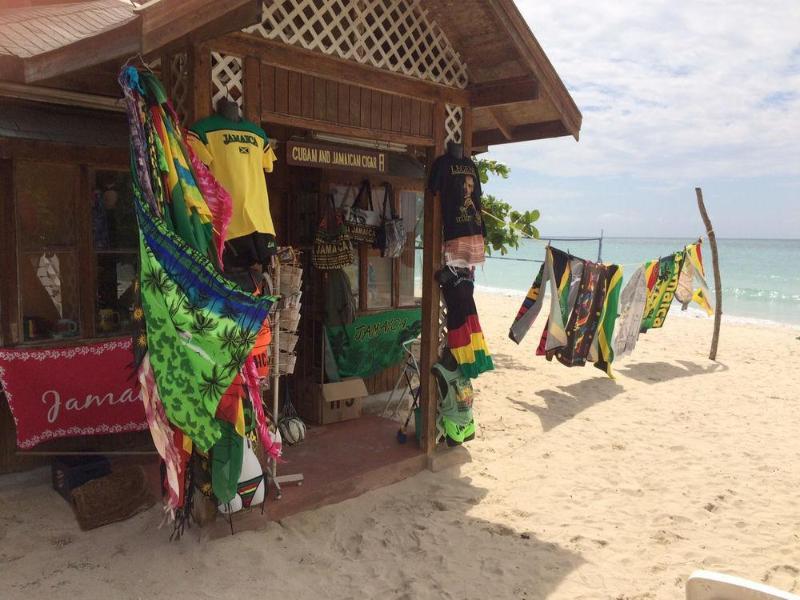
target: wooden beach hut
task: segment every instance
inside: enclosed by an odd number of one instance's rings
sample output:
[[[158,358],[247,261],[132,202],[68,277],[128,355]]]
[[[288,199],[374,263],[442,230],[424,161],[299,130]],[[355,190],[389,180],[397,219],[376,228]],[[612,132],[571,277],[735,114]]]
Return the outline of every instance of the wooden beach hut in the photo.
[[[136,267],[136,246],[131,240],[127,129],[115,76],[124,62],[139,55],[160,77],[186,126],[211,113],[217,100],[227,96],[268,133],[279,160],[267,183],[279,244],[308,250],[325,193],[370,179],[374,188],[391,183],[392,201],[405,221],[410,240],[402,257],[390,259],[362,247],[350,272],[360,314],[396,308],[421,307],[422,448],[395,444],[396,425],[373,416],[315,428],[305,445],[287,450],[291,468],[304,471],[307,482],[268,508],[271,518],[335,501],[402,478],[441,460],[435,444],[435,391],[429,374],[444,333],[439,290],[432,277],[441,264],[442,231],[439,205],[424,191],[427,170],[449,141],[460,142],[468,153],[493,145],[579,134],[582,115],[512,0],[226,0],[160,0],[143,3],[102,0],[62,3],[39,0],[11,0],[0,11],[0,347],[37,350],[72,347],[129,337],[130,310],[124,296]],[[321,312],[324,303],[319,276],[307,277],[295,374],[286,378],[295,403],[312,396],[314,386],[322,382]],[[15,447],[14,423],[4,400],[0,400],[0,473],[36,463]],[[110,207],[130,218],[120,219],[114,242],[97,247],[92,213]],[[42,270],[41,257],[58,257],[60,285],[57,312]],[[400,366],[385,370],[364,382],[372,395],[387,391],[396,381]],[[36,448],[57,451],[96,445],[99,438],[76,437],[50,441]],[[146,441],[146,433],[104,437],[103,448],[112,449]],[[344,165],[318,159],[326,148],[360,158]],[[421,296],[415,293],[415,272],[421,273]],[[414,240],[421,239],[423,251],[414,251]]]

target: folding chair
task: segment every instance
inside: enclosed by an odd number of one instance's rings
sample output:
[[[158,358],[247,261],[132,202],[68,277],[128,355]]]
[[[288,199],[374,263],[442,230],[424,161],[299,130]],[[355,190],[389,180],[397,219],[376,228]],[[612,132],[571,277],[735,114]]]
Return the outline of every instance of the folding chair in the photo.
[[[709,571],[697,570],[689,578],[686,585],[686,600],[800,600],[800,596],[779,590],[773,587],[753,582],[737,577]]]
[[[397,396],[397,401],[391,416],[397,416],[402,406],[403,400],[407,393],[411,395],[412,401],[416,401],[420,392],[420,378],[419,355],[421,343],[420,338],[415,338],[402,343],[406,356],[404,367],[387,399],[381,415],[386,416],[390,406]],[[413,382],[416,376],[416,387]],[[405,379],[405,386],[402,385]]]

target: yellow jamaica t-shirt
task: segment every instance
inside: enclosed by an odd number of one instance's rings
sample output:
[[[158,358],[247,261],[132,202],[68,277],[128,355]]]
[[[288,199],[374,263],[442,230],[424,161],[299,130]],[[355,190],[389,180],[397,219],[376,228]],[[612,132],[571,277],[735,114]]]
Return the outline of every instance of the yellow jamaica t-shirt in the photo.
[[[198,157],[209,167],[212,174],[231,196],[233,205],[232,216],[227,233],[227,239],[233,239],[256,232],[276,235],[270,213],[268,195],[264,172],[272,172],[274,163],[277,159],[264,130],[254,123],[245,120],[231,121],[216,114],[199,121],[190,128],[188,140]]]

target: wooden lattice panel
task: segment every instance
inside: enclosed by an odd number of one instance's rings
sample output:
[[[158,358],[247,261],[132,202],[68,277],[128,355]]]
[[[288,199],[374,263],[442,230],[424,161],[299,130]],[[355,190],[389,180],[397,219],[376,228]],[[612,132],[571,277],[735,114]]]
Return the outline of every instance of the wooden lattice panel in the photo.
[[[463,115],[464,115],[462,107],[449,104],[445,104],[445,122],[444,126],[447,142],[452,142],[461,143],[463,137],[462,133],[463,127]]]
[[[437,355],[440,356],[444,348],[448,346],[447,335],[448,331],[447,324],[447,306],[443,299],[440,299],[439,307],[438,328],[437,334],[438,342]]]
[[[263,2],[261,23],[243,30],[263,37],[418,78],[464,89],[468,83],[467,68],[439,25],[423,10],[421,0],[273,0]]]
[[[181,122],[185,125],[187,116],[190,108],[189,104],[190,100],[189,87],[189,61],[187,52],[178,52],[170,56],[169,60],[170,64],[170,85],[169,94],[176,112]]]
[[[243,66],[241,57],[211,51],[211,58],[212,106],[216,106],[217,101],[228,96],[242,108],[244,91],[243,82]]]

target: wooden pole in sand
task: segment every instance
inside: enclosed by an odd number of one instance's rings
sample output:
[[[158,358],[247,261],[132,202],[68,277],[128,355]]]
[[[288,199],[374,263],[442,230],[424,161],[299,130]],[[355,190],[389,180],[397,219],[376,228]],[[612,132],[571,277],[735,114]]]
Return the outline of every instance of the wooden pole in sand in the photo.
[[[710,352],[709,356],[710,360],[716,360],[721,322],[722,310],[722,291],[716,240],[714,231],[704,204],[701,187],[696,187],[696,192],[698,207],[705,225],[711,249],[714,275],[715,289],[715,307],[714,328]]]

